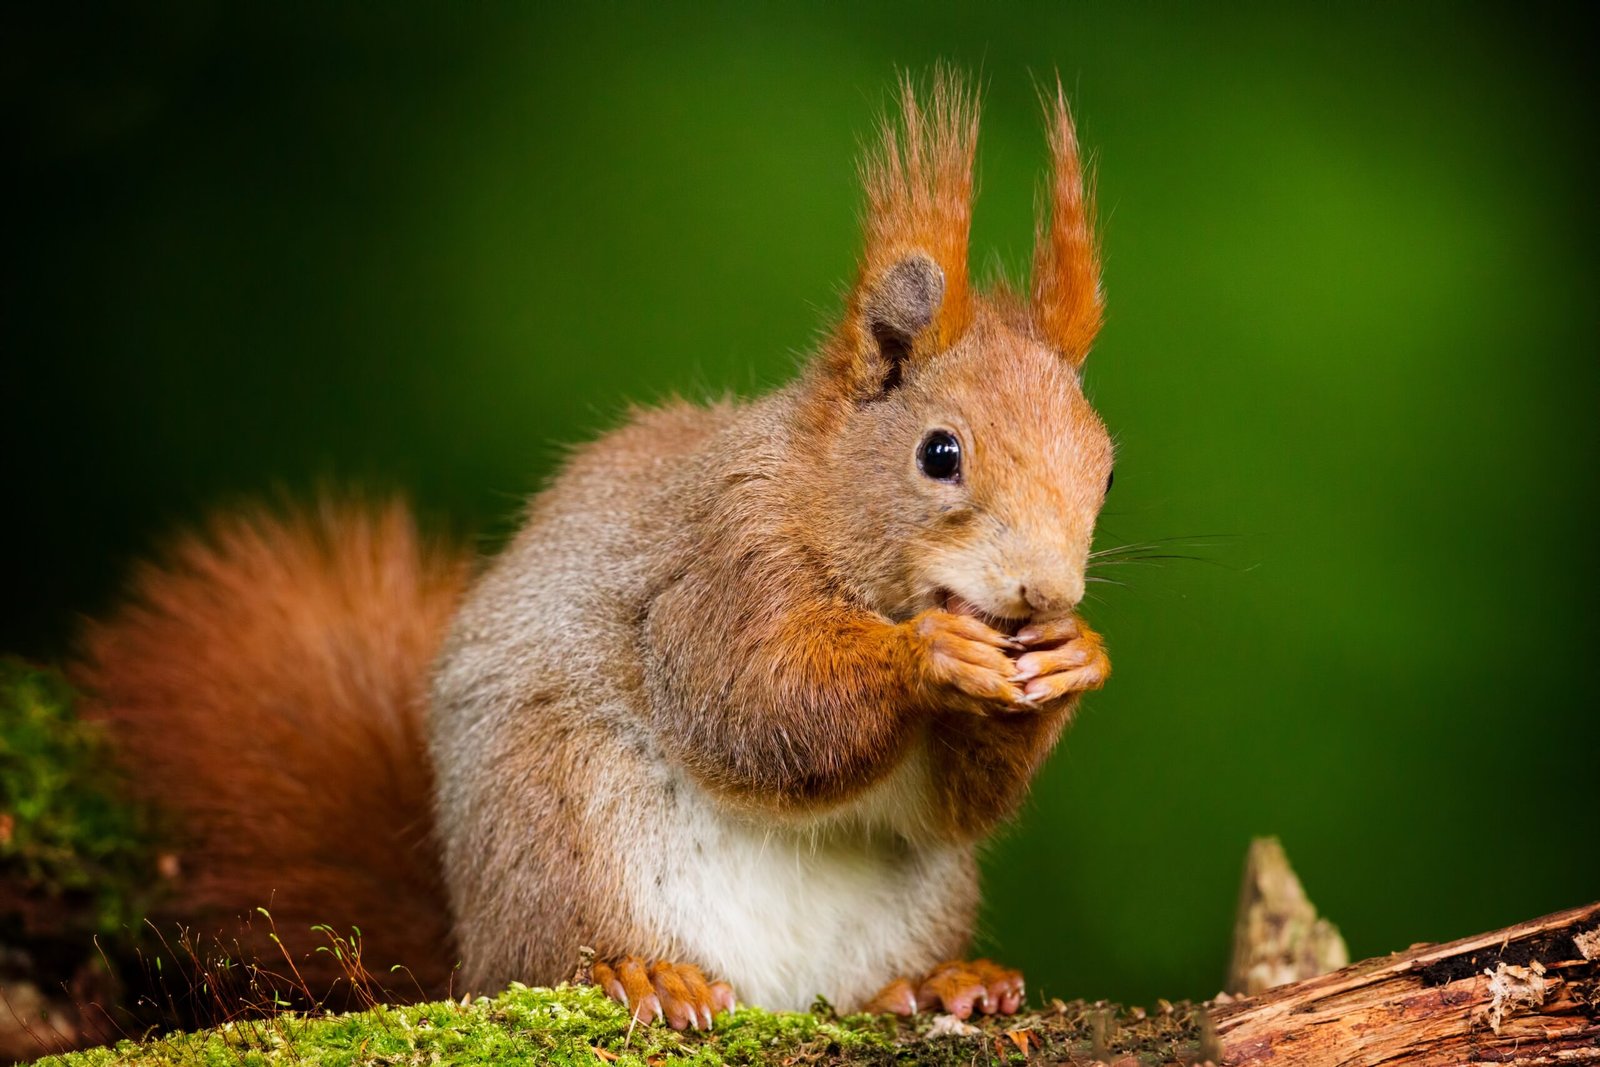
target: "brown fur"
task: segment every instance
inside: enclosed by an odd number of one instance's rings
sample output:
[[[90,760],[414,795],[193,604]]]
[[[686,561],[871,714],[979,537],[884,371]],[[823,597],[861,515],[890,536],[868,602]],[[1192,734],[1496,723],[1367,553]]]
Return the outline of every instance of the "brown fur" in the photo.
[[[1082,597],[1085,557],[1110,468],[1110,439],[1077,384],[1083,349],[1059,348],[1051,330],[1072,318],[1073,283],[1096,274],[1082,198],[1067,188],[1080,172],[1056,113],[1056,214],[1038,302],[972,293],[965,268],[976,113],[969,90],[942,73],[926,108],[906,86],[900,120],[867,166],[866,244],[857,285],[822,357],[799,382],[757,402],[652,412],[579,452],[469,598],[438,672],[434,742],[441,775],[441,819],[468,982],[558,978],[578,944],[713,967],[717,949],[685,938],[672,872],[721,831],[706,818],[766,825],[778,851],[789,833],[875,856],[968,848],[1015,808],[1083,690],[1104,681],[1104,658],[1089,638],[1060,639],[1100,655],[1041,706],[1027,706],[1007,654],[992,675],[960,661],[963,623],[939,610],[951,581],[995,617],[1059,619]],[[909,972],[959,953],[970,929],[975,890],[970,859],[916,901],[917,918],[880,966]],[[972,467],[960,490],[929,482],[913,458],[928,425],[960,427]],[[560,834],[560,848],[530,843],[533,826]]]
[[[429,808],[433,780],[422,742],[426,671],[467,576],[464,555],[423,545],[406,508],[398,502],[372,507],[330,504],[286,516],[262,508],[216,518],[203,533],[180,538],[159,562],[143,565],[134,577],[130,603],[88,629],[75,679],[89,694],[88,713],[107,722],[137,791],[157,802],[178,837],[179,875],[158,923],[179,922],[230,947],[244,917],[243,947],[273,968],[286,969],[254,907],[267,907],[306,982],[320,995],[341,972],[308,927],[324,922],[344,934],[361,927],[368,967],[382,976],[390,964],[404,964],[430,993],[444,988],[453,956]]]

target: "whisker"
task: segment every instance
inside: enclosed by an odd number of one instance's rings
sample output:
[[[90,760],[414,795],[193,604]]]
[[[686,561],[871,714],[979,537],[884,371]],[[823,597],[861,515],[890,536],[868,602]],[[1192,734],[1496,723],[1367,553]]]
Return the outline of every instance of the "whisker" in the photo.
[[[1112,560],[1091,561],[1086,570],[1115,566],[1134,566],[1157,567],[1173,560],[1203,564],[1238,573],[1245,573],[1255,569],[1255,565],[1241,566],[1221,560],[1198,556],[1171,554],[1128,558]]]
[[[1190,541],[1197,542],[1211,540],[1223,542],[1231,542],[1240,540],[1242,535],[1227,533],[1214,532],[1203,534],[1179,535],[1151,538],[1149,543],[1166,544]]]
[[[1238,536],[1223,534],[1204,534],[1167,537],[1150,539],[1146,541],[1115,546],[1090,552],[1090,558],[1094,559],[1159,550],[1174,547],[1209,548],[1230,544],[1238,540]]]
[[[1088,555],[1090,559],[1098,558],[1143,549],[1152,549],[1160,547],[1154,544],[1144,544],[1129,544],[1091,551]]]

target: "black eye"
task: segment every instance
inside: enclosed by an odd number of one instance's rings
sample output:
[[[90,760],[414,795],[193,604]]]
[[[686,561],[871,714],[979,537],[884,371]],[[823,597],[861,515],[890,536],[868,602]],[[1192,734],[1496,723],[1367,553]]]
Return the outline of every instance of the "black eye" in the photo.
[[[1114,470],[1107,473],[1108,475],[1105,492],[1108,496],[1114,482]]]
[[[934,430],[926,435],[918,448],[918,460],[920,468],[925,475],[933,479],[943,481],[955,481],[959,477],[961,465],[961,446],[955,435],[945,430]]]

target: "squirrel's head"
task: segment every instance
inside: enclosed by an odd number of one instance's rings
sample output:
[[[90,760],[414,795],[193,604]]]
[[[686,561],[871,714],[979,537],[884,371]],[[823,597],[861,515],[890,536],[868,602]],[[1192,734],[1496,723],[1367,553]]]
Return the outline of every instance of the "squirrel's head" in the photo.
[[[1052,169],[1046,210],[1038,228],[1030,297],[970,289],[967,262],[977,110],[973,94],[950,73],[940,71],[926,106],[903,84],[899,121],[885,121],[881,147],[863,167],[867,196],[865,253],[843,319],[803,383],[805,431],[826,454],[814,519],[841,580],[880,611],[899,618],[933,606],[983,616],[1004,629],[1067,613],[1082,599],[1092,530],[1112,477],[1112,440],[1081,390],[1080,370],[1102,320],[1099,260],[1073,124],[1059,87],[1048,108]]]

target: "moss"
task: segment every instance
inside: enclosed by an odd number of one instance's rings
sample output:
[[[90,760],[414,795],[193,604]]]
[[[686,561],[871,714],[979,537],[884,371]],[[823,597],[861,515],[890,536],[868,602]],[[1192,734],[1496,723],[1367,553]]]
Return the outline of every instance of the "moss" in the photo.
[[[89,933],[120,937],[145,914],[156,867],[143,814],[119,793],[111,760],[98,727],[75,716],[75,695],[61,674],[8,658],[0,659],[0,887],[0,908],[33,932],[50,934]]]
[[[1183,1006],[1148,1018],[1105,1005],[1055,1004],[1047,1011],[982,1023],[972,1035],[929,1036],[929,1016],[911,1022],[876,1016],[829,1017],[810,1013],[772,1013],[747,1008],[719,1017],[711,1034],[678,1034],[660,1027],[630,1027],[627,1012],[591,987],[540,989],[515,985],[500,996],[463,1005],[449,1002],[381,1007],[362,1013],[314,1016],[286,1013],[197,1033],[171,1035],[142,1045],[131,1042],[39,1061],[51,1067],[206,1067],[302,1064],[470,1065],[532,1064],[634,1067],[702,1067],[819,1064],[881,1065],[928,1064],[1087,1063],[1130,1056],[1139,1064],[1193,1063],[1201,1058],[1201,1015]]]

